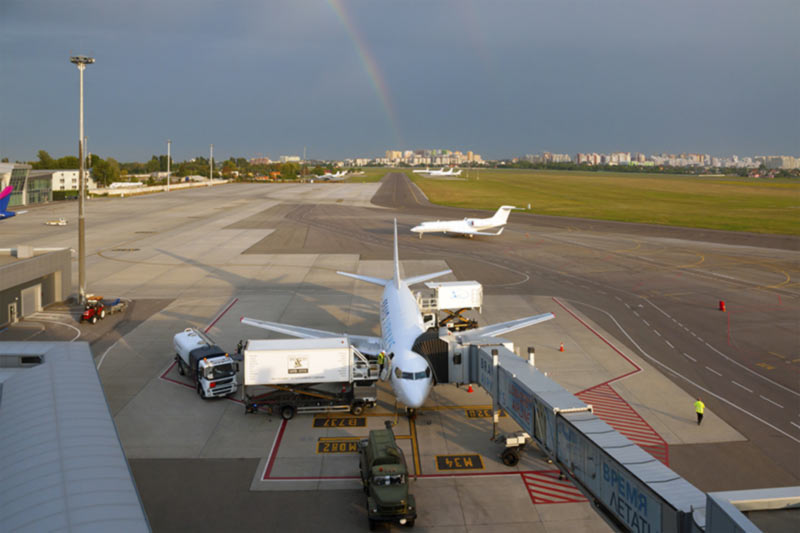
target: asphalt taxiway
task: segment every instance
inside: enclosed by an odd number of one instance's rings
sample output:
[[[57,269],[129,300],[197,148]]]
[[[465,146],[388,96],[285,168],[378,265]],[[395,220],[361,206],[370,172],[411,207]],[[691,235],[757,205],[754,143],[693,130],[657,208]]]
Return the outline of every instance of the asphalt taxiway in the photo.
[[[243,406],[232,400],[201,402],[172,367],[171,335],[190,325],[204,329],[231,351],[240,338],[267,338],[269,333],[239,324],[241,315],[357,334],[377,334],[378,288],[335,275],[336,269],[387,278],[391,269],[392,218],[398,218],[402,266],[406,276],[453,268],[451,279],[481,281],[486,303],[478,322],[490,323],[553,310],[557,319],[508,336],[522,349],[535,345],[537,366],[590,404],[609,397],[606,413],[656,456],[703,490],[726,490],[798,484],[799,401],[797,239],[539,217],[514,212],[502,238],[465,238],[427,235],[421,240],[406,230],[421,220],[468,217],[474,213],[431,206],[405,176],[394,174],[377,184],[242,184],[88,203],[89,291],[133,300],[129,314],[95,326],[71,324],[90,338],[104,388],[151,523],[156,530],[182,530],[321,527],[343,531],[366,527],[362,493],[357,489],[355,460],[346,443],[394,416],[394,402],[386,386],[363,426],[314,426],[311,415],[286,422],[268,415],[245,415]],[[498,461],[499,445],[490,441],[491,425],[486,418],[467,415],[488,406],[483,392],[438,386],[415,423],[398,417],[396,431],[417,477],[411,486],[421,506],[416,528],[446,531],[516,530],[522,524],[535,531],[606,530],[606,524],[567,487],[555,486],[547,472],[553,470],[533,451],[511,472]],[[3,245],[76,246],[75,228],[44,226],[37,217],[69,216],[75,204],[53,204],[14,219],[14,241]],[[68,326],[56,324],[50,309],[19,326],[41,323],[54,336],[76,335]],[[695,425],[692,403],[699,394],[709,408],[702,426]],[[440,471],[440,456],[450,456],[456,471]],[[478,455],[482,468],[472,468],[462,457]],[[16,327],[0,333],[0,340],[18,332]],[[514,425],[503,419],[501,430],[512,431]],[[726,300],[727,312],[718,311],[718,300]],[[70,310],[57,321],[70,324]]]

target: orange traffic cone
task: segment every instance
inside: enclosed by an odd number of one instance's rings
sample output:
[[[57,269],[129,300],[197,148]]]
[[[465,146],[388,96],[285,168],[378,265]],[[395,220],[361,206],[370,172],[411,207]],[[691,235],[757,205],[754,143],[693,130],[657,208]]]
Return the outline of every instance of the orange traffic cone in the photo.
[[[469,393],[473,393],[473,388],[471,384],[469,384],[467,391]]]
[[[560,346],[559,351],[561,352],[565,352],[563,343],[561,343]]]

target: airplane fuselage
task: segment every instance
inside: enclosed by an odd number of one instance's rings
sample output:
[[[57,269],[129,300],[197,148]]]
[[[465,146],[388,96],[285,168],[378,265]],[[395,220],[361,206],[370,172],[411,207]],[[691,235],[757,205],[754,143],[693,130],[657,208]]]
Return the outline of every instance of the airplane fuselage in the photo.
[[[494,222],[492,218],[466,218],[462,220],[440,221],[424,222],[412,229],[412,231],[419,233],[440,232],[467,233],[487,230],[496,227],[498,224]]]
[[[388,283],[384,289],[380,307],[380,317],[382,348],[391,358],[391,384],[396,397],[409,408],[416,408],[422,406],[432,387],[432,374],[426,359],[412,350],[414,342],[425,330],[422,318],[415,299],[405,282],[400,281],[398,288],[393,282]]]

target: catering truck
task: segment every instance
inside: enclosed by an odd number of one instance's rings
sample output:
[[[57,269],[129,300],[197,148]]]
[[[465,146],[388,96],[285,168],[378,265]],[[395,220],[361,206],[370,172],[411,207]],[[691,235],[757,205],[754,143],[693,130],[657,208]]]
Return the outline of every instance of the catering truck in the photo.
[[[187,375],[193,380],[198,395],[204,399],[229,396],[238,390],[237,371],[239,366],[223,349],[218,346],[207,336],[195,328],[188,328],[175,335],[173,341],[176,354],[175,358],[180,375]]]
[[[474,328],[478,325],[476,320],[463,315],[465,311],[474,310],[481,312],[483,295],[482,285],[476,281],[455,281],[451,282],[426,282],[426,287],[432,291],[426,294],[417,291],[416,297],[418,305],[423,316],[423,321],[427,329],[445,327],[452,331],[461,331]]]
[[[311,339],[248,340],[243,346],[243,399],[247,413],[252,413],[264,408],[271,413],[278,413],[287,421],[297,413],[310,413],[348,411],[355,415],[360,415],[366,407],[373,407],[377,400],[377,382],[380,371],[377,361],[366,357],[353,347],[346,336]]]

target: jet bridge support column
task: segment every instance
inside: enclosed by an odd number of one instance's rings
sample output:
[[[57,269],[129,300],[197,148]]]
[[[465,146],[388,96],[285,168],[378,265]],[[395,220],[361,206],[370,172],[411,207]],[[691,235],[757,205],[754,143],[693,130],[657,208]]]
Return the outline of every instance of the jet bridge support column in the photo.
[[[494,378],[493,383],[494,390],[491,392],[492,400],[492,411],[493,429],[492,440],[496,440],[497,436],[497,425],[499,422],[498,399],[499,390],[498,387],[498,380]],[[499,353],[497,349],[492,349],[491,353],[492,355],[493,375],[497,377],[497,372],[499,364]]]

